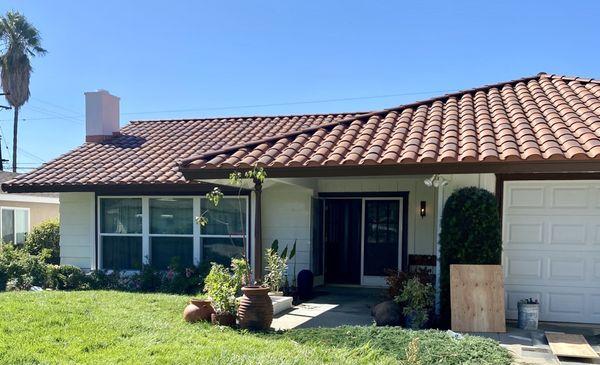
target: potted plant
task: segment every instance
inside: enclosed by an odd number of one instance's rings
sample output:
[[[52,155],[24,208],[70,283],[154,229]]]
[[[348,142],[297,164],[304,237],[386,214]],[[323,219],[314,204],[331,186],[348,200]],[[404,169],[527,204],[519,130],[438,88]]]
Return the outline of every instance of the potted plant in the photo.
[[[523,299],[518,302],[518,326],[520,329],[531,330],[537,330],[538,326],[539,314],[539,309],[540,305],[537,299],[530,298],[526,299]]]
[[[212,263],[211,269],[205,280],[205,284],[204,291],[210,299],[215,312],[211,316],[212,323],[231,327],[235,326],[236,322],[236,294],[237,290],[234,277],[227,268],[222,265],[216,263]]]
[[[268,293],[269,287],[251,285],[251,275],[249,263],[245,255],[247,251],[247,241],[243,233],[243,253],[240,259],[232,260],[232,276],[225,267],[215,268],[215,284],[208,286],[207,293],[212,291],[217,298],[211,296],[216,311],[215,318],[235,312],[235,294],[241,290],[243,294],[237,314],[241,328],[258,329],[269,329],[273,316],[273,307]],[[232,172],[229,176],[230,185],[239,186],[238,199],[245,186],[245,181],[253,181],[255,187],[261,186],[267,176],[263,168],[255,167],[247,172]],[[216,187],[207,194],[207,198],[216,207],[224,194]],[[200,216],[196,218],[196,222],[202,226],[207,224],[206,212],[201,212]],[[243,208],[240,198],[239,212],[241,221],[243,221]],[[207,276],[205,284],[209,281]],[[228,275],[230,280],[225,280]]]
[[[395,297],[395,301],[403,306],[403,313],[405,317],[405,326],[414,329],[420,329],[424,328],[429,319],[429,315],[434,303],[434,290],[431,284],[422,283],[416,276],[406,281],[401,293]]]

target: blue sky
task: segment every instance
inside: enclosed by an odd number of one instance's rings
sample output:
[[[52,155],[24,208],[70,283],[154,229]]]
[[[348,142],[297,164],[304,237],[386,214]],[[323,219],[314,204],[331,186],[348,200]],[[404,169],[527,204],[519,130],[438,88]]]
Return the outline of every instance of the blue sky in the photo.
[[[597,29],[600,10],[600,1],[463,1],[247,1],[54,1],[2,0],[0,11],[19,10],[41,31],[48,55],[34,60],[30,102],[23,107],[19,142],[22,149],[18,165],[28,169],[68,151],[84,141],[84,92],[103,88],[121,97],[121,124],[138,119],[363,111],[394,106],[456,90],[533,75],[541,71],[589,77],[600,77],[600,40]],[[0,125],[10,149],[12,141],[12,111],[0,111]]]

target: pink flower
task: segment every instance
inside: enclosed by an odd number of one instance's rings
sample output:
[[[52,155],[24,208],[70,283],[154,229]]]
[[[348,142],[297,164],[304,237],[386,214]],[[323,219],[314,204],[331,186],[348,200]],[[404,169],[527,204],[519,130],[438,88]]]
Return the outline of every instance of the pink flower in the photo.
[[[166,275],[166,276],[168,280],[172,280],[174,278],[175,272],[173,270],[169,269],[169,270]]]

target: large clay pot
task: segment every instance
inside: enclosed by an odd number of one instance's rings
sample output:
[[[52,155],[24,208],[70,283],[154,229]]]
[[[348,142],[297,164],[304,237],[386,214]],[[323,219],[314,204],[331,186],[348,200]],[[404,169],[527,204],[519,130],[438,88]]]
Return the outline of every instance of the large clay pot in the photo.
[[[244,329],[257,330],[265,330],[269,329],[273,319],[273,307],[271,299],[268,294],[270,288],[255,286],[247,286],[242,288],[243,296],[238,309],[238,316],[240,327]]]
[[[210,300],[196,299],[191,299],[189,304],[186,307],[183,312],[183,317],[185,321],[192,323],[199,321],[211,321],[211,314],[215,313]]]
[[[221,313],[212,313],[211,316],[211,323],[214,325],[218,325],[231,327],[235,327],[236,323],[236,316],[233,314],[228,312],[225,312]]]

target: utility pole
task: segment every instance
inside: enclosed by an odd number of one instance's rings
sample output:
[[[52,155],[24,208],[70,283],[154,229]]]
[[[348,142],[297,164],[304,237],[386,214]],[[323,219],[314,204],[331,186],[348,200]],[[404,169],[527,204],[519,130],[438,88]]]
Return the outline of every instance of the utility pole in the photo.
[[[7,161],[9,160],[2,158],[2,150],[1,141],[2,137],[0,134],[0,171],[4,171],[3,166],[5,162],[9,162]],[[0,106],[0,110],[4,109],[5,110],[10,110],[11,108],[12,107],[1,105]],[[0,96],[4,96],[10,94],[8,93],[0,93]]]

